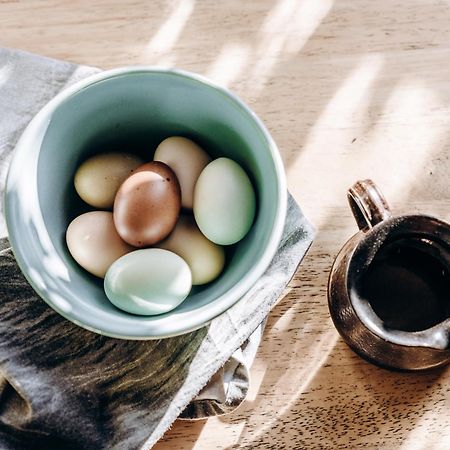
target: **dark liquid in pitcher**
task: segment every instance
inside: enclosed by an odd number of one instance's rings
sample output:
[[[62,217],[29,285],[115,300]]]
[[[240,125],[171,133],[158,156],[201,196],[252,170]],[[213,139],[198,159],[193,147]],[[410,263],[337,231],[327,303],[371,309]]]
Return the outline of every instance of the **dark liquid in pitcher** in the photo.
[[[448,268],[440,258],[432,253],[437,251],[424,242],[418,239],[407,240],[403,239],[388,244],[381,248],[371,264],[362,281],[361,291],[362,297],[369,301],[374,311],[383,322],[386,327],[404,331],[417,331],[426,329],[435,325],[450,317],[450,280]]]

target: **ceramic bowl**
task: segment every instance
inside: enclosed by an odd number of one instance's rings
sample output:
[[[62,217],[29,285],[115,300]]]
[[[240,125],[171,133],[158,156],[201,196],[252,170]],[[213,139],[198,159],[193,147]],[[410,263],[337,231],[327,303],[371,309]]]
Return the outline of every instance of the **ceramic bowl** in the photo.
[[[132,67],[103,72],[90,77],[64,90],[45,106],[33,119],[18,142],[10,168],[6,185],[5,212],[10,241],[19,266],[34,289],[53,309],[76,324],[95,332],[113,337],[129,339],[147,339],[167,337],[185,333],[203,326],[235,304],[265,271],[274,255],[280,240],[285,219],[287,195],[283,165],[275,144],[265,127],[253,112],[232,93],[197,75],[181,71],[139,67]],[[150,161],[157,144],[170,135],[182,135],[193,139],[205,148],[213,157],[226,156],[235,160],[244,167],[254,183],[258,197],[257,214],[252,229],[244,239],[228,251],[226,268],[219,278],[204,287],[196,287],[182,304],[171,312],[157,316],[146,317],[129,314],[114,307],[105,296],[102,282],[79,267],[68,252],[65,242],[65,232],[70,221],[78,215],[91,209],[78,198],[73,185],[74,172],[83,160],[95,153],[118,150],[136,152]]]

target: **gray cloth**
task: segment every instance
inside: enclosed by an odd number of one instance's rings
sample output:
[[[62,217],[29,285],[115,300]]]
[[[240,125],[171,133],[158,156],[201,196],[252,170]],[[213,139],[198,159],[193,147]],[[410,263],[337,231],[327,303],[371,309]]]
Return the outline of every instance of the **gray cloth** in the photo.
[[[6,238],[0,241],[0,447],[6,449],[107,449],[151,448],[177,417],[192,419],[230,412],[244,400],[249,386],[249,369],[258,348],[266,317],[292,276],[312,241],[313,229],[290,196],[286,225],[280,247],[268,270],[239,302],[204,328],[183,336],[155,341],[125,341],[97,335],[76,326],[59,316],[38,297],[27,283],[17,266]],[[3,191],[6,172],[15,143],[32,116],[52,97],[64,87],[98,70],[40,57],[13,50],[0,49],[0,192]],[[0,214],[0,236],[7,235],[3,219]]]

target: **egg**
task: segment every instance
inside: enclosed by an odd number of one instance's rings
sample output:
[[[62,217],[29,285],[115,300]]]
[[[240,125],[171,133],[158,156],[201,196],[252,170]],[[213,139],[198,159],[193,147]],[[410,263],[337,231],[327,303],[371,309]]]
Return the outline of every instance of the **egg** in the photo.
[[[115,306],[127,312],[140,315],[155,315],[165,313],[177,307],[188,295],[191,289],[192,283],[191,273],[188,265],[181,257],[172,252],[161,249],[152,248],[133,251],[117,260],[109,269],[104,280],[104,289],[107,297]]]
[[[181,193],[179,184],[176,176],[172,169],[162,162],[151,162],[138,167],[133,174],[124,181],[117,193],[113,207],[114,222],[119,235],[127,242],[136,247],[143,247],[152,245],[162,240],[171,232],[175,225],[180,211],[181,203]]]
[[[181,203],[184,208],[188,209],[192,209],[193,203],[194,188],[198,178],[203,169],[211,160],[210,156],[199,146],[191,140],[183,137],[175,136],[166,139],[160,143],[155,152],[154,157],[154,161],[162,161],[171,167],[177,176],[180,184],[182,198]]]
[[[256,204],[255,193],[249,178],[243,169],[235,162],[228,158],[218,158],[207,165],[200,175],[195,186],[193,212],[198,226],[202,233],[211,241],[220,245],[230,245],[239,241],[247,234],[251,227],[255,216]]]
[[[225,255],[223,247],[213,243],[206,238],[199,230],[192,216],[182,215],[179,218],[175,228],[169,236],[157,246],[161,248],[172,251],[180,256],[187,262],[192,274],[192,285],[202,285],[212,281],[222,272],[225,262]]]
[[[118,234],[114,225],[112,212],[103,211],[94,211],[80,215],[71,222],[66,232],[66,242],[70,253],[77,263],[82,267],[95,276],[103,278],[112,263],[122,256],[135,249],[123,241]]]
[[[79,196],[87,203],[95,208],[106,209],[112,208],[117,191],[124,180],[138,167],[144,163],[142,159],[135,155],[124,153],[106,153],[93,156],[85,161],[78,169],[75,174],[74,181],[75,188]]]

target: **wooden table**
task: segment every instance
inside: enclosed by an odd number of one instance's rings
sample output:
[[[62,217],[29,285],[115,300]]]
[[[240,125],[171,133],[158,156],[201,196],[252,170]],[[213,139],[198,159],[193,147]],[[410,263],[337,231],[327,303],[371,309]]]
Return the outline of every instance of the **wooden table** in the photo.
[[[393,373],[370,365],[351,352],[337,334],[327,312],[326,283],[332,261],[344,241],[357,230],[346,202],[346,189],[357,179],[369,177],[377,182],[397,213],[421,211],[450,219],[450,4],[446,1],[302,0],[215,1],[188,0],[148,2],[144,0],[60,1],[54,0],[18,1],[0,0],[0,45],[15,47],[57,58],[105,68],[140,63],[174,66],[201,73],[232,89],[246,101],[266,123],[280,149],[287,171],[289,188],[317,229],[317,239],[282,299],[270,315],[263,342],[252,370],[253,382],[247,401],[233,415],[192,423],[177,421],[155,449],[202,449],[247,448],[285,449],[316,448],[450,449],[450,368],[419,374]]]

